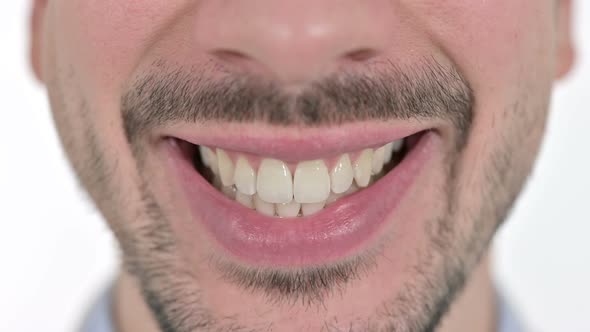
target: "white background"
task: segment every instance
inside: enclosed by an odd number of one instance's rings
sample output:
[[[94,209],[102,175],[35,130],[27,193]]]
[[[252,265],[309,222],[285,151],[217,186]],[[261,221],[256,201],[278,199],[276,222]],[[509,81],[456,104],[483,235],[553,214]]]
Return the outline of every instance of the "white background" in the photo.
[[[27,42],[28,1],[0,1],[0,4],[0,150],[0,331],[74,331],[89,302],[113,275],[117,265],[115,243],[109,231],[72,176],[55,134],[43,89],[33,81],[28,65]],[[578,47],[578,63],[574,73],[557,87],[546,141],[537,167],[508,224],[501,231],[495,242],[496,276],[499,284],[532,331],[571,332],[590,332],[590,102],[587,98],[590,94],[590,0],[577,0],[575,27]]]

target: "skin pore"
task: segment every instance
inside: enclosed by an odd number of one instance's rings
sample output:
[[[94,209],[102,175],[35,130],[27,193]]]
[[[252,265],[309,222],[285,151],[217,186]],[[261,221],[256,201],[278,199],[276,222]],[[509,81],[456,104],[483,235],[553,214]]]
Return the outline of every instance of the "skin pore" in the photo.
[[[274,1],[105,0],[101,1],[35,0],[32,17],[32,64],[38,78],[46,85],[56,126],[73,168],[117,238],[121,249],[122,267],[114,289],[113,314],[118,331],[429,331],[496,331],[495,296],[489,273],[488,245],[520,191],[532,167],[543,135],[552,83],[570,69],[573,55],[569,32],[570,0],[483,1],[387,0],[356,1],[324,0]],[[210,137],[223,133],[286,135],[300,139],[325,131],[351,128],[362,124],[368,131],[379,126],[430,129],[432,133],[431,156],[378,237],[352,255],[318,266],[278,266],[262,262],[256,266],[228,254],[204,231],[202,214],[194,212],[166,161],[167,137],[191,132]]]

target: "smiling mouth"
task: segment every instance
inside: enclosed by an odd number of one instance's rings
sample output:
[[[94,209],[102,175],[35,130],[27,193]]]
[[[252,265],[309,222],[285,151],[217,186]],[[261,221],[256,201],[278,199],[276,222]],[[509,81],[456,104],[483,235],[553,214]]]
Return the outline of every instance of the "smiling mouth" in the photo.
[[[175,184],[180,190],[196,222],[204,227],[205,233],[220,249],[243,262],[251,264],[289,267],[322,265],[358,255],[376,241],[399,207],[424,167],[442,149],[440,133],[432,129],[392,129],[384,126],[367,131],[359,126],[353,126],[350,131],[337,128],[321,131],[316,135],[300,135],[294,138],[274,131],[265,132],[248,127],[239,135],[223,135],[229,128],[204,129],[195,136],[192,130],[165,136],[164,155]],[[396,222],[406,222],[401,218],[395,218]]]
[[[281,218],[290,218],[311,216],[342,199],[371,186],[399,165],[408,152],[418,142],[423,132],[396,140],[375,148],[366,148],[320,159],[292,162],[288,162],[272,158],[266,158],[251,154],[225,150],[220,148],[197,145],[184,141],[179,141],[186,158],[191,160],[194,168],[198,172],[213,186],[231,200],[235,201],[245,208],[254,210],[263,215]]]

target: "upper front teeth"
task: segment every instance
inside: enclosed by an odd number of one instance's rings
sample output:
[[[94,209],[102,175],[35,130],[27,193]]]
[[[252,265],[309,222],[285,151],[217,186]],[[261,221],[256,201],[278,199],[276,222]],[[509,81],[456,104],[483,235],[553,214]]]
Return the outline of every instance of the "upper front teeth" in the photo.
[[[299,162],[294,177],[294,198],[297,203],[318,203],[326,201],[331,191],[330,177],[324,161],[320,160],[313,161]]]
[[[292,201],[293,197],[293,179],[290,171],[286,164],[279,160],[273,159],[263,159],[258,169],[256,189],[259,197],[265,201],[271,203],[288,203]]]
[[[249,163],[245,157],[240,156],[237,161],[234,174],[233,176],[234,182],[238,190],[244,194],[248,195],[252,195],[256,193],[256,189],[257,183],[256,174],[254,170]]]
[[[246,207],[255,209],[264,215],[277,215],[281,217],[292,217],[316,213],[326,205],[341,197],[367,186],[371,183],[372,176],[381,173],[384,165],[391,161],[393,153],[400,150],[402,146],[402,139],[385,145],[376,149],[363,149],[352,162],[350,156],[346,153],[340,156],[329,169],[324,160],[303,161],[298,163],[294,169],[293,175],[288,164],[279,160],[267,158],[261,159],[258,165],[252,164],[245,155],[236,155],[234,159],[229,153],[219,148],[214,151],[204,146],[199,147],[202,161],[204,165],[211,169],[217,178],[213,183],[221,183],[224,188],[219,188],[227,195]]]
[[[354,171],[348,154],[345,154],[340,157],[335,166],[330,173],[331,187],[332,192],[339,194],[347,191],[352,184],[354,180]]]
[[[217,148],[217,157],[219,170],[219,174],[222,182],[224,186],[232,186],[234,183],[234,167],[233,163],[230,158],[224,150]]]

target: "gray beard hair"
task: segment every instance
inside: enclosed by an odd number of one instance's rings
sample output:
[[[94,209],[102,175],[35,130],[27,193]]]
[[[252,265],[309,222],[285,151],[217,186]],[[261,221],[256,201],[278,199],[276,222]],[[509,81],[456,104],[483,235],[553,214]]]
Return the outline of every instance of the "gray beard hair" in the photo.
[[[428,248],[418,253],[419,258],[411,268],[414,273],[414,279],[406,281],[395,297],[379,306],[380,310],[369,317],[354,317],[348,331],[385,332],[419,332],[434,331],[456,296],[463,287],[466,279],[485,251],[492,236],[504,216],[490,213],[495,210],[508,210],[509,203],[504,203],[505,209],[494,209],[497,205],[493,203],[486,207],[487,212],[476,217],[470,216],[474,226],[469,238],[461,238],[453,223],[456,217],[449,213],[454,210],[449,200],[447,215],[427,224],[425,232],[430,240]],[[245,326],[234,317],[216,317],[212,310],[203,305],[202,295],[205,290],[200,289],[198,277],[188,271],[178,259],[173,233],[154,197],[144,184],[144,201],[142,213],[149,221],[148,225],[137,229],[125,239],[123,249],[125,266],[128,272],[138,280],[145,300],[163,332],[193,332],[197,331],[218,332],[257,332],[268,331],[272,322],[261,322],[257,325]],[[223,278],[228,282],[233,282],[254,292],[264,294],[270,305],[292,305],[302,303],[312,309],[322,308],[327,297],[337,289],[343,290],[349,280],[371,273],[375,257],[380,253],[376,249],[358,261],[346,262],[345,265],[289,272],[267,271],[244,272],[240,266],[231,266],[236,273],[230,278]],[[327,317],[322,332],[340,332],[337,317]],[[452,181],[448,181],[449,198],[455,197]],[[283,277],[279,283],[272,277],[278,273]]]
[[[483,204],[477,211],[469,211],[456,200],[459,196],[457,174],[461,174],[459,163],[462,148],[466,144],[471,122],[471,109],[473,102],[469,87],[454,82],[448,95],[439,92],[427,94],[428,88],[417,86],[400,91],[420,92],[416,95],[397,95],[399,108],[388,114],[379,102],[369,99],[365,100],[369,106],[361,119],[352,111],[338,117],[331,113],[317,113],[321,108],[288,110],[296,116],[285,116],[287,110],[279,114],[265,113],[279,98],[257,98],[257,89],[238,89],[241,98],[251,101],[244,105],[258,105],[255,112],[237,112],[239,98],[230,99],[234,104],[207,105],[210,108],[196,107],[179,107],[197,100],[174,91],[163,91],[155,105],[147,105],[143,94],[157,86],[157,77],[149,76],[135,85],[135,89],[123,98],[123,117],[127,136],[138,163],[138,174],[144,176],[145,149],[141,146],[141,138],[149,129],[165,124],[183,121],[207,121],[212,120],[246,122],[264,119],[279,126],[297,123],[311,125],[336,124],[371,118],[409,118],[442,117],[454,124],[459,133],[456,150],[447,157],[446,208],[442,215],[428,222],[424,231],[430,241],[428,248],[417,249],[419,258],[411,268],[415,277],[406,281],[395,297],[382,304],[379,311],[368,317],[356,317],[351,319],[350,331],[378,332],[383,331],[410,332],[433,331],[439,323],[486,249],[497,227],[505,217],[522,184],[522,180],[513,182],[511,186],[505,186],[513,155],[510,151],[497,151],[487,173],[492,180]],[[163,332],[183,332],[206,331],[214,332],[269,331],[269,321],[247,326],[233,317],[216,317],[212,308],[205,307],[198,278],[182,264],[170,224],[149,187],[149,181],[143,177],[137,187],[142,194],[142,200],[137,213],[146,225],[133,230],[119,230],[118,237],[122,248],[125,269],[139,281],[143,297]],[[361,279],[373,270],[380,247],[357,259],[319,268],[287,272],[270,270],[248,269],[236,265],[216,264],[217,269],[226,282],[230,282],[256,293],[263,293],[270,304],[286,304],[303,303],[309,306],[319,306],[336,290],[342,290],[349,280]],[[299,105],[348,105],[352,110],[355,103],[339,102],[338,98],[360,92],[349,86],[334,100],[324,101],[322,94],[307,94],[308,99],[321,101]],[[339,331],[336,317],[326,318],[323,331]],[[214,86],[210,96],[226,97],[235,90]],[[471,230],[460,233],[455,227],[459,220],[470,220]],[[170,86],[170,79],[182,78],[181,71],[172,71],[163,81]],[[198,109],[216,109],[216,118],[210,119]],[[339,91],[335,80],[323,86],[325,91]],[[184,90],[196,83],[179,80]],[[168,105],[167,113],[155,113],[159,106]],[[429,109],[435,113],[414,113],[410,111]],[[431,108],[424,108],[424,102],[430,103]],[[457,73],[451,72],[450,77],[458,78]],[[441,87],[440,82],[434,82],[433,87]],[[261,107],[263,99],[269,107]],[[381,95],[396,92],[381,91]],[[406,79],[403,83],[416,84]],[[398,112],[408,108],[409,113]],[[224,109],[234,111],[223,114]],[[303,115],[316,114],[310,118]]]

